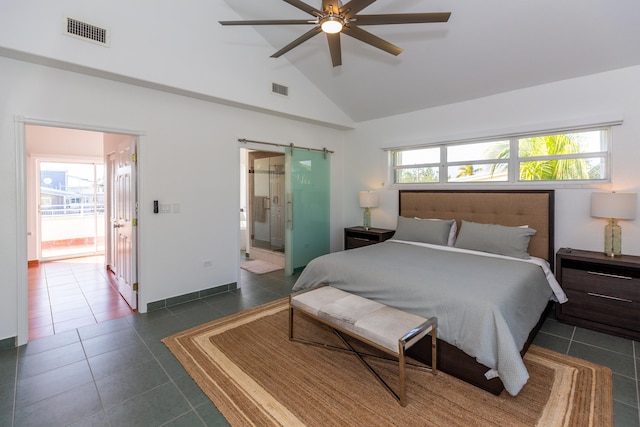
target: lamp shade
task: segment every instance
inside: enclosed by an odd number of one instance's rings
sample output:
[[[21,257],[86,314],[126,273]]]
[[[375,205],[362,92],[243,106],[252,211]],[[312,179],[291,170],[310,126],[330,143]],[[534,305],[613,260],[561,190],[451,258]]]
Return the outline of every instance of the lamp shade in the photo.
[[[379,202],[378,193],[375,191],[359,191],[359,203],[360,207],[365,208],[369,208],[378,207]]]
[[[635,219],[637,210],[637,193],[619,193],[615,192],[609,193],[597,192],[592,194],[591,199],[591,217],[610,218],[629,220]]]

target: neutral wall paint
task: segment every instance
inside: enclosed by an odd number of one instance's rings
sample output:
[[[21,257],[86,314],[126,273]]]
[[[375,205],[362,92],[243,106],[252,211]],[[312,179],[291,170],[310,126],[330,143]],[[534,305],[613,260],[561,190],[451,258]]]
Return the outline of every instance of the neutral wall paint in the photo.
[[[16,252],[17,242],[27,237],[18,235],[17,157],[16,137],[22,124],[15,121],[16,116],[107,130],[129,130],[141,133],[139,170],[141,174],[140,225],[140,304],[143,310],[147,303],[211,287],[236,282],[238,277],[239,197],[240,152],[237,137],[333,150],[331,169],[331,250],[340,250],[342,245],[343,132],[336,129],[235,108],[0,57],[0,91],[3,101],[0,106],[0,197],[5,203],[0,231],[0,339],[16,336],[18,325],[17,295],[23,291],[17,282],[19,276],[17,268],[26,268],[26,264]],[[156,215],[152,213],[152,200],[181,204],[181,213]],[[213,268],[203,268],[203,260],[213,259]],[[87,100],[93,100],[92,108],[87,108]]]
[[[80,0],[51,1],[47,0],[0,1],[0,54],[18,57],[26,55],[37,61],[55,61],[57,65],[70,68],[83,67],[84,72],[124,79],[134,79],[152,85],[162,85],[175,90],[196,93],[200,96],[271,111],[337,126],[352,127],[355,123],[339,109],[315,86],[284,58],[269,58],[275,49],[248,27],[240,29],[220,26],[216,21],[242,19],[223,1],[185,0],[178,2],[148,0],[99,2]],[[105,47],[62,34],[64,16],[69,16],[109,30],[111,46]],[[289,97],[274,95],[271,91],[272,81],[289,87]]]
[[[556,126],[591,123],[605,119],[619,118],[624,120],[622,126],[613,126],[612,173],[612,184],[588,188],[559,188],[556,192],[556,248],[569,247],[601,251],[604,244],[603,232],[605,220],[590,217],[590,194],[594,191],[628,191],[640,193],[640,91],[640,66],[548,84],[475,100],[358,124],[358,129],[349,132],[345,148],[349,166],[345,176],[345,223],[361,224],[361,211],[357,205],[357,191],[365,189],[382,189],[380,207],[372,210],[372,224],[378,227],[395,228],[398,213],[397,190],[388,186],[386,174],[386,154],[381,148],[407,146],[428,142],[446,141],[481,136],[497,135],[515,131],[545,129]],[[621,221],[623,232],[623,253],[640,255],[640,217],[634,221]]]

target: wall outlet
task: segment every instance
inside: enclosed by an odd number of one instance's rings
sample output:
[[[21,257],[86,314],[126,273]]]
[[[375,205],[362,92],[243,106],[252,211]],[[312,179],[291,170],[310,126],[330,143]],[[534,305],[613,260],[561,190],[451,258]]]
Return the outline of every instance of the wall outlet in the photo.
[[[213,261],[211,260],[206,260],[204,261],[203,262],[203,267],[209,267],[213,266]]]

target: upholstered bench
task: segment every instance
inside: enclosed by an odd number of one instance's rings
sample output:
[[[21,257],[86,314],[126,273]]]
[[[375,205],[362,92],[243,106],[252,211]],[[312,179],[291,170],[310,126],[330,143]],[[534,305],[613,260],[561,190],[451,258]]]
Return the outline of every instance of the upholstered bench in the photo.
[[[433,317],[428,319],[396,309],[374,301],[328,286],[325,286],[290,295],[289,340],[331,347],[294,337],[293,323],[294,310],[331,327],[348,347],[348,351],[355,354],[398,401],[402,406],[406,406],[406,350],[431,332],[432,346],[432,365],[430,369],[433,374],[437,374],[436,359],[437,318]],[[397,358],[399,365],[399,394],[395,393],[364,359],[341,334],[347,335]]]

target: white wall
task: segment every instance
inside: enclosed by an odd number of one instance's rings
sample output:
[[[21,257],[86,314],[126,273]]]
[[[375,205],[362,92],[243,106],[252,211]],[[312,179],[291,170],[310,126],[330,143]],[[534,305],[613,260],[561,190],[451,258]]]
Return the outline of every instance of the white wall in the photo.
[[[372,210],[372,224],[378,227],[395,228],[397,212],[397,191],[388,187],[385,164],[387,158],[381,148],[402,146],[482,136],[498,135],[507,132],[543,129],[564,124],[584,124],[604,119],[619,118],[624,120],[623,125],[613,127],[612,184],[591,188],[561,188],[556,191],[556,248],[569,247],[601,251],[604,245],[603,230],[606,221],[590,217],[590,194],[594,191],[628,191],[640,193],[640,72],[640,66],[524,89],[475,100],[362,123],[349,133],[345,147],[349,167],[345,175],[345,223],[361,224],[362,213],[357,204],[357,192],[364,189],[381,188],[381,207]],[[640,255],[640,217],[635,221],[621,221],[623,232],[623,253]]]
[[[151,85],[161,85],[180,91],[192,92],[222,101],[275,111],[283,114],[350,128],[354,123],[284,58],[276,59],[270,58],[274,49],[249,26],[241,29],[221,26],[217,21],[242,19],[223,1],[182,0],[178,2],[147,0],[112,0],[105,2],[78,0],[53,1],[47,0],[0,1],[0,54],[20,58],[22,54],[43,61],[54,60],[59,66],[82,67],[85,72],[129,80],[133,79]],[[109,30],[111,46],[105,47],[62,34],[64,16],[69,16]],[[274,95],[271,91],[272,81],[289,87],[289,97]],[[82,104],[89,106],[90,100],[85,99]],[[192,52],[204,52],[196,56]]]
[[[143,309],[149,302],[237,281],[238,270],[239,202],[239,137],[334,150],[332,157],[331,248],[338,251],[342,245],[343,131],[307,123],[221,105],[0,57],[0,199],[4,201],[3,216],[0,228],[0,339],[17,336],[18,326],[17,296],[23,290],[18,282],[22,269],[26,272],[26,254],[16,254],[16,246],[27,237],[18,234],[17,173],[21,168],[17,163],[16,137],[20,132],[15,116],[113,130],[141,132],[139,169],[141,174],[140,225],[140,304]],[[152,214],[152,200],[181,204],[181,213],[157,215]],[[213,267],[203,268],[204,259],[214,260]]]

